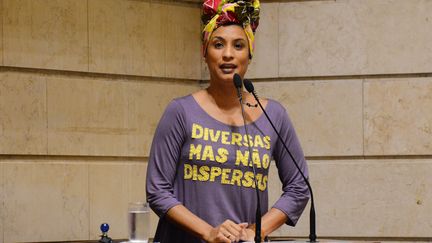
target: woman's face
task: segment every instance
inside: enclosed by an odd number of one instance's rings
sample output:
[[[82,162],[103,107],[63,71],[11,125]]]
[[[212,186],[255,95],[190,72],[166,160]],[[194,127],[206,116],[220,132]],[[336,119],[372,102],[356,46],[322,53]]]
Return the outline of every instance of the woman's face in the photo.
[[[249,50],[247,37],[242,27],[235,25],[229,25],[225,26],[221,26],[214,31],[211,36],[207,49],[206,57],[205,57],[210,73],[211,82],[228,82],[232,85],[234,73],[238,73],[243,78],[245,73],[246,73],[249,61]]]

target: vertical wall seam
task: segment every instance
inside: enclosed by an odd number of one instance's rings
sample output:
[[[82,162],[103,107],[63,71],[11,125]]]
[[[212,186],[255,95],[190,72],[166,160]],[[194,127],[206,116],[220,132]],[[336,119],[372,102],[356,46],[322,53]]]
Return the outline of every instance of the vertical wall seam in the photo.
[[[362,144],[363,142],[362,151],[364,157],[365,155],[365,94],[364,89],[365,83],[365,79],[362,79]]]
[[[5,13],[4,8],[4,2],[5,1],[1,0],[1,7],[2,21],[1,25],[2,43],[1,42],[2,46],[2,58],[1,63],[3,67],[5,62],[4,59],[4,51],[5,53],[4,44],[5,40],[4,35],[4,25],[5,19],[4,14],[5,16],[4,11]]]
[[[46,152],[45,150],[46,155],[49,155],[49,108],[48,101],[49,103],[48,94],[48,81],[47,76],[44,75],[45,89],[45,105],[46,123]]]
[[[277,69],[277,76],[279,79],[280,75],[280,10],[279,12],[280,6],[280,2],[278,2],[276,8],[277,6],[277,14],[276,12],[277,18],[277,30],[278,28],[277,35]]]
[[[87,71],[90,72],[90,42],[89,37],[90,39],[89,35],[90,37],[89,28],[89,0],[87,0],[87,50],[88,60],[87,67]]]
[[[87,184],[88,190],[87,192],[88,196],[87,194],[88,205],[87,203],[88,211],[88,215],[87,219],[88,223],[88,235],[87,239],[92,239],[90,238],[91,234],[91,230],[90,219],[91,215],[90,210],[91,212],[90,201],[90,164],[88,163],[86,163],[87,167]]]
[[[3,167],[0,171],[2,180],[0,182],[1,190],[2,194],[1,201],[1,210],[0,217],[1,215],[0,221],[3,228],[2,229],[0,240],[1,238],[2,242],[4,242],[5,234],[4,230],[5,222],[5,202],[4,189],[5,191],[4,182],[4,170],[3,164],[0,164],[0,167]]]

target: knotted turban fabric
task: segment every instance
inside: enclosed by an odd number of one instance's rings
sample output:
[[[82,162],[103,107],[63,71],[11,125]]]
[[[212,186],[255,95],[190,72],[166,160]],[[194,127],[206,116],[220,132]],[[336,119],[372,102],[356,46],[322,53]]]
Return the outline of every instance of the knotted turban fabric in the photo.
[[[203,44],[202,48],[203,56],[205,56],[211,34],[220,26],[230,24],[237,24],[243,27],[248,39],[250,58],[252,58],[254,49],[254,35],[259,23],[259,18],[260,4],[259,0],[205,0],[203,4],[203,11],[202,20],[204,27],[202,34],[202,38]]]

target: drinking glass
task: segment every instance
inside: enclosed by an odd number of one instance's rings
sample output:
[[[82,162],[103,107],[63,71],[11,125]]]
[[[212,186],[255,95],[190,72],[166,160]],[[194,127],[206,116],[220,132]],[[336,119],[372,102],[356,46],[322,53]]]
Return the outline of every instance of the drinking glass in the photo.
[[[150,227],[150,211],[149,207],[147,203],[139,202],[129,203],[128,212],[128,222],[129,238],[129,242],[138,243],[148,243]]]

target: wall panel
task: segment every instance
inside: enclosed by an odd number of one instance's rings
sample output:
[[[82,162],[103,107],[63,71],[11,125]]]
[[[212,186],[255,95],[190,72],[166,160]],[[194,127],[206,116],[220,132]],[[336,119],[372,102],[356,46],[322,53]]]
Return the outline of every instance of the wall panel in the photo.
[[[300,76],[352,75],[364,73],[367,63],[366,49],[367,45],[365,38],[362,31],[362,16],[358,16],[353,1],[307,1],[303,2],[290,2],[280,3],[279,14],[279,77]],[[360,1],[365,5],[371,1]]]
[[[369,79],[365,81],[365,154],[370,155],[432,155],[432,112],[432,78],[404,78],[402,79],[391,78],[387,79]]]
[[[193,83],[157,81],[141,81],[109,80],[101,78],[89,78],[52,76],[48,81],[48,153],[52,155],[82,155],[105,156],[147,156],[151,143],[154,131],[162,113],[169,101],[175,97],[185,95],[192,92],[199,87]]]
[[[0,154],[45,154],[47,151],[47,142],[46,113],[47,109],[46,104],[46,81],[44,75],[34,75],[26,73],[8,72],[0,72]]]
[[[9,66],[64,70],[84,71],[88,71],[88,47],[87,24],[87,0],[59,0],[45,1],[23,0],[3,0],[4,13],[3,20],[3,45],[4,65]]]
[[[77,161],[71,163],[60,161],[42,161],[34,160],[8,161],[7,159],[2,162],[4,177],[4,216],[5,218],[3,227],[4,233],[4,242],[49,241],[84,239],[88,237],[88,166],[84,163]]]
[[[0,65],[4,65],[3,58],[3,18],[4,14],[3,7],[3,0],[0,0],[0,25],[2,30],[0,34]]]
[[[279,25],[278,21],[279,9],[279,3],[262,3],[261,6],[259,26],[256,32],[255,52],[251,63],[250,63],[248,71],[246,76],[249,78],[267,78],[278,77],[278,29]]]
[[[200,44],[199,40],[200,32],[199,18],[200,14],[200,9],[163,3],[151,3],[146,1],[104,0],[90,0],[89,14],[90,38],[90,71],[123,74],[191,79],[200,79]]]
[[[145,184],[147,167],[147,163],[129,161],[125,161],[121,163],[113,162],[107,162],[100,164],[94,164],[90,165],[90,216],[90,239],[98,239],[100,232],[99,227],[101,223],[105,222],[109,223],[111,228],[110,233],[110,237],[119,239],[128,237],[127,230],[127,210],[129,202],[145,202]],[[151,211],[151,216],[150,231],[153,237],[157,224],[157,216]],[[101,186],[110,188],[109,193],[105,190],[101,190]],[[113,178],[108,181],[107,178]]]
[[[201,66],[201,43],[200,38],[201,32],[200,21],[200,9],[183,6],[174,4],[163,6],[167,14],[167,21],[166,25],[162,27],[166,34],[165,38],[166,42],[165,51],[165,64],[167,77],[191,79],[199,80],[201,76],[200,70]]]
[[[429,237],[432,230],[432,221],[428,214],[432,209],[432,190],[427,186],[431,184],[432,163],[430,159],[419,160],[413,159],[406,159],[394,160],[384,159],[382,160],[346,160],[324,161],[309,161],[310,174],[316,202],[317,216],[317,235],[322,237],[329,236],[362,237]],[[275,235],[289,235],[296,236],[301,235],[305,236],[309,234],[309,204],[295,229],[286,225],[273,234]],[[271,201],[275,201],[279,196],[280,187],[275,167],[272,167],[272,173],[269,177]]]
[[[309,1],[280,3],[279,27],[279,77],[296,76],[358,75],[363,74],[418,73],[431,72],[429,64],[432,60],[431,48],[432,34],[428,29],[430,25],[432,2],[423,0],[404,1],[400,0],[386,0],[382,1],[370,0],[361,1],[351,0],[343,1]]]
[[[165,35],[162,26],[164,26],[166,21],[166,11],[157,4],[152,4],[146,1],[102,0],[89,0],[89,24],[90,58],[90,71],[96,72],[139,75],[152,76],[165,76],[165,43],[164,39]]]
[[[309,81],[287,82],[282,81],[266,82],[255,82],[255,89],[260,97],[266,97],[277,100],[286,108],[298,134],[306,156],[342,156],[363,155],[362,102],[362,80],[330,80],[328,81]]]

